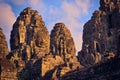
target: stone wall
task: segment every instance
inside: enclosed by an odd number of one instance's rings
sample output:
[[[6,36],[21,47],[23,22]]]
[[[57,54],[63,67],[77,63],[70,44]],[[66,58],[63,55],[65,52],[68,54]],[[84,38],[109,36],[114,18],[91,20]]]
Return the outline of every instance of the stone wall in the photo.
[[[101,60],[105,60],[111,57],[114,57],[115,55],[120,53],[120,44],[119,46],[120,40],[120,32],[119,34],[120,30],[120,4],[119,0],[100,0],[100,9],[94,12],[93,15],[89,21],[84,25],[83,36],[83,41],[82,50],[78,53],[79,57],[79,61],[84,65],[86,66],[91,65],[92,65],[101,61]]]
[[[87,67],[89,68],[78,69],[74,71],[68,73],[60,78],[60,80],[119,80],[120,78],[119,74],[120,76],[120,67],[119,69],[120,65],[120,58],[116,57],[118,58],[116,58],[109,60],[96,64],[92,66]]]

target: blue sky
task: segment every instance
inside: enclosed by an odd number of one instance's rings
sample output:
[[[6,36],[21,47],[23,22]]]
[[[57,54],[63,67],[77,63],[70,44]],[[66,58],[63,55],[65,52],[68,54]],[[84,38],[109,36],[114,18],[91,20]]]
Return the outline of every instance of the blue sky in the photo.
[[[9,46],[10,32],[12,30],[12,26],[22,10],[27,7],[33,7],[31,8],[37,10],[42,17],[49,32],[49,34],[51,30],[55,24],[55,23],[59,22],[63,22],[70,30],[73,38],[74,39],[77,51],[79,51],[81,50],[82,42],[82,35],[83,25],[91,18],[92,14],[94,11],[99,9],[99,0],[0,0],[0,26],[3,30],[6,36],[6,38]]]

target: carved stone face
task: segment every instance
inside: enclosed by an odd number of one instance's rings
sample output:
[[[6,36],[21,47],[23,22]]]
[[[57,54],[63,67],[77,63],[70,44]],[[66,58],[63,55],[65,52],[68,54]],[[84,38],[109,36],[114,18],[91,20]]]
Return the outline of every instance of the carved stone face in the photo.
[[[37,48],[38,46],[38,48],[41,53],[44,52],[46,55],[49,51],[49,41],[50,43],[49,37],[50,36],[46,35],[47,34],[41,31],[38,31],[37,35],[36,33],[35,44]]]
[[[41,46],[45,44],[44,43],[42,37],[38,36],[40,37],[37,37],[36,41],[34,42],[36,42],[36,46],[39,47],[43,47]]]
[[[56,24],[55,24],[54,28],[51,33],[50,38],[51,36],[50,49],[51,47],[51,52],[56,55],[58,55],[62,57],[64,59],[66,54],[70,54],[75,55],[75,47],[73,39],[71,36],[71,34],[69,30],[69,28],[68,30],[64,23],[58,23]]]
[[[48,37],[50,37],[45,25],[44,24],[43,20],[42,22],[42,17],[40,16],[36,10],[32,10],[29,8],[25,8],[27,9],[24,9],[21,13],[19,17],[15,23],[15,24],[12,31],[11,36],[11,42],[12,50],[17,49],[22,46],[20,46],[20,44],[24,44],[24,45],[22,49],[23,51],[24,47],[24,46],[28,45],[30,48],[30,52],[26,52],[28,53],[32,54],[31,55],[36,53],[37,52],[39,54],[47,54],[49,51],[50,38]]]

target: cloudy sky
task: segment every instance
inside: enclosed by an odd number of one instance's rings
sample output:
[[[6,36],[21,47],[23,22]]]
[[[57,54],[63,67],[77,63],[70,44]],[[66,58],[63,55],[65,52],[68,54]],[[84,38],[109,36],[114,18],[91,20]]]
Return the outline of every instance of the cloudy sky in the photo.
[[[5,33],[8,44],[9,46],[9,39],[10,33],[12,29],[12,25],[13,25],[16,19],[19,15],[19,14],[24,8],[29,7],[33,7],[31,8],[37,10],[42,17],[44,22],[45,22],[46,26],[49,31],[50,32],[54,25],[58,22],[64,22],[66,26],[70,29],[72,36],[74,39],[77,51],[79,51],[81,50],[82,42],[82,32],[84,23],[85,23],[91,18],[92,14],[95,10],[98,10],[99,6],[99,0],[0,0],[0,26],[3,30],[4,34]]]

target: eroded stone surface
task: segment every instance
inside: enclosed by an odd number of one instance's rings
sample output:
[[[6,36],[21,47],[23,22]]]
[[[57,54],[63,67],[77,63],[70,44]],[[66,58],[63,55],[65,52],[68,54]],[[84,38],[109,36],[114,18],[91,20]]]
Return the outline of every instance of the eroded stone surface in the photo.
[[[16,73],[18,72],[14,72],[15,70],[13,69],[15,69],[13,64],[8,60],[6,58],[6,54],[7,56],[9,52],[8,47],[6,40],[6,38],[1,28],[0,29],[0,80],[9,80],[7,79],[12,80],[17,80]]]
[[[25,70],[29,70],[31,69],[31,65],[30,67],[29,64],[31,60],[36,61],[40,59],[45,56],[45,55],[49,53],[50,41],[50,37],[45,25],[43,21],[42,22],[42,17],[40,16],[36,10],[32,10],[32,9],[28,7],[29,8],[24,9],[20,14],[20,15],[17,19],[13,26],[13,28],[11,32],[10,40],[10,44],[11,50],[7,56],[5,57],[9,60],[6,61],[9,62],[10,66],[11,68],[12,66],[12,70],[10,70],[7,72],[4,73],[8,73],[8,72],[12,74],[13,73],[14,73],[13,77],[15,77],[19,74],[17,73],[20,72],[27,66],[28,69]],[[38,68],[34,70],[39,70],[41,69],[41,68],[38,64],[39,69]],[[28,79],[30,78],[29,74],[28,76],[27,74]],[[25,76],[24,73],[23,76]],[[6,79],[8,79],[7,76]],[[40,62],[39,64],[41,64]],[[26,80],[26,78],[24,79]]]
[[[67,54],[71,54],[71,55],[75,56],[76,48],[75,50],[75,46],[72,36],[71,38],[71,34],[69,30],[69,28],[68,30],[64,23],[56,23],[52,31],[51,32],[50,39],[51,43],[50,41],[50,47],[51,51],[54,55],[58,55],[62,57],[64,60]]]
[[[29,60],[26,64],[25,69],[22,69],[18,74],[18,78],[21,79],[25,79],[23,80],[31,78],[32,79],[42,79],[44,80],[49,79],[58,78],[70,71],[75,70],[75,69],[83,67],[83,65],[82,67],[78,61],[77,57],[75,55],[75,48],[74,43],[69,30],[67,29],[63,23],[57,23],[53,30],[52,29],[51,38],[51,44],[53,47],[51,48],[51,52],[43,57],[39,59],[33,59]],[[53,46],[56,50],[54,52]],[[34,74],[34,76],[28,76],[31,75]]]
[[[40,80],[40,79],[44,80],[48,80],[54,78],[58,78],[70,71],[83,67],[84,66],[81,66],[75,54],[76,54],[75,51],[76,53],[74,42],[70,32],[67,28],[64,23],[57,23],[51,33],[51,39],[46,28],[41,16],[40,16],[36,10],[32,10],[31,8],[25,8],[20,14],[13,26],[13,28],[11,32],[10,41],[11,50],[7,56],[5,57],[8,59],[1,60],[6,62],[6,64],[3,64],[9,66],[2,76],[7,74],[11,74],[7,77],[5,77],[6,79],[7,80],[12,76],[11,80],[17,80],[17,78],[20,80]],[[51,44],[50,41],[50,39],[51,40]],[[51,50],[48,49],[50,48]]]
[[[83,36],[83,43],[81,52],[79,52],[79,60],[85,65],[90,65],[100,62],[102,60],[108,59],[112,53],[112,57],[116,56],[115,55],[120,53],[120,44],[119,46],[120,40],[120,33],[119,35],[120,27],[119,29],[120,25],[120,1],[118,0],[100,0],[100,8],[99,10],[94,12],[92,18],[84,25]]]
[[[5,36],[3,33],[2,29],[0,27],[0,58],[5,58],[8,53],[9,52],[8,47]]]
[[[63,76],[62,76],[60,80],[111,80],[109,79],[114,80],[114,79],[119,80],[120,79],[119,74],[120,76],[120,67],[119,69],[120,63],[120,58],[116,58],[109,60],[99,63],[101,64],[96,64],[87,68],[79,69],[78,69],[74,71],[70,72],[67,74]]]
[[[13,26],[13,28],[11,32],[11,36],[10,40],[11,50],[17,50],[20,55],[22,55],[23,58],[26,58],[26,60],[31,60],[29,59],[35,57],[40,58],[46,54],[50,53],[49,52],[49,48],[50,40],[49,34],[43,21],[42,22],[42,17],[40,16],[36,10],[32,10],[32,9],[28,7],[29,8],[24,9],[20,14],[20,15],[17,19]]]

